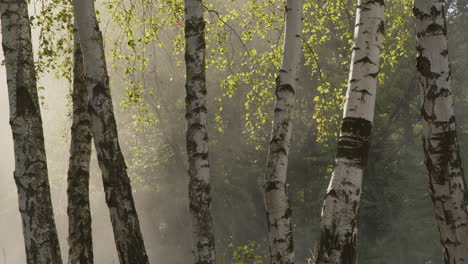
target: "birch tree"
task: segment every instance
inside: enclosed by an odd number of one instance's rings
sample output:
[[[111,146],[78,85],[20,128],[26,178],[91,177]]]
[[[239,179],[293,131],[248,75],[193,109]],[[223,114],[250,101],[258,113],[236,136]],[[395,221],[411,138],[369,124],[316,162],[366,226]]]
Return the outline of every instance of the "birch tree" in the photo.
[[[421,109],[423,129],[422,134],[425,157],[425,162],[429,178],[431,196],[444,253],[445,264],[453,264],[468,263],[468,198],[459,151],[459,146],[456,133],[456,125],[453,104],[452,90],[450,85],[451,73],[448,57],[447,40],[446,10],[445,1],[435,0],[414,0],[413,12],[416,19],[417,47],[418,54],[417,59],[418,82],[421,89],[422,105]]]
[[[73,91],[72,95],[73,107],[73,122],[71,130],[71,136],[70,155],[68,175],[68,208],[69,234],[68,238],[69,246],[69,264],[93,264],[93,252],[89,190],[91,147],[92,134],[91,133],[91,119],[88,113],[88,96],[84,71],[83,59],[81,51],[78,33],[75,26],[74,36],[73,71]]]
[[[321,233],[317,263],[319,264],[338,263],[351,264],[356,262],[357,216],[362,189],[362,180],[367,164],[369,146],[374,113],[377,82],[377,78],[380,68],[380,53],[384,30],[384,18],[385,4],[383,0],[358,0],[357,13],[355,27],[353,48],[348,86],[335,163],[335,167],[325,197],[321,215]]]
[[[287,0],[285,8],[285,30],[281,68],[277,77],[275,90],[276,98],[273,125],[268,155],[266,171],[264,181],[264,190],[265,206],[267,217],[269,244],[269,253],[270,263],[286,264],[287,263],[294,263],[294,253],[292,227],[290,217],[292,212],[290,206],[287,194],[287,186],[286,182],[287,174],[288,157],[292,127],[292,109],[295,103],[295,90],[298,84],[298,72],[302,51],[301,33],[302,31],[302,0]]]
[[[98,157],[99,166],[102,172],[106,201],[110,213],[120,264],[144,264],[149,263],[145,248],[138,217],[133,198],[131,185],[124,158],[119,145],[116,121],[114,115],[104,51],[102,34],[97,21],[93,0],[73,0],[74,12],[83,56],[89,101],[88,108],[91,120],[91,129]]]
[[[10,123],[13,136],[15,159],[15,169],[14,176],[18,191],[19,205],[22,220],[27,262],[29,264],[46,264],[51,263],[58,264],[62,263],[61,255],[53,213],[48,176],[41,115],[38,95],[31,37],[31,30],[27,2],[23,0],[13,1],[1,0],[0,5],[3,49],[5,58],[10,112]]]
[[[205,61],[206,52],[205,35],[205,22],[203,12],[203,4],[201,0],[185,0],[185,51],[186,73],[186,116],[187,126],[186,139],[189,167],[189,207],[193,232],[193,252],[195,264],[215,264],[215,243],[212,228],[211,202],[210,189],[210,170],[208,156],[207,109],[206,100],[207,91],[206,86]]]

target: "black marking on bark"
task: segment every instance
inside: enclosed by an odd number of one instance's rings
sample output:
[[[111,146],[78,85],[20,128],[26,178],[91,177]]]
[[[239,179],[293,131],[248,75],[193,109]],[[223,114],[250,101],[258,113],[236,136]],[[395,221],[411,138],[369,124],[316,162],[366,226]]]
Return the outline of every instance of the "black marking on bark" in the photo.
[[[368,56],[366,56],[360,59],[355,61],[354,64],[362,63],[365,64],[369,63],[375,65],[377,65],[373,62],[372,62]]]
[[[205,126],[199,123],[194,123],[190,125],[189,130],[190,134],[193,130],[202,130],[206,127]]]
[[[339,198],[338,197],[336,190],[332,189],[328,192],[327,192],[326,196],[330,196],[335,198]]]
[[[16,101],[16,108],[17,108],[16,112],[18,116],[22,116],[28,113],[34,113],[37,111],[34,104],[30,94],[28,90],[28,87],[22,86],[18,86],[17,88]]]
[[[288,92],[294,94],[295,94],[295,92],[293,88],[290,84],[280,84],[278,88],[278,92]]]
[[[207,108],[203,105],[198,107],[197,107],[192,110],[192,112],[197,114],[202,113],[207,113]]]
[[[451,176],[449,167],[461,168],[461,164],[458,149],[458,145],[456,132],[454,128],[455,126],[455,117],[452,116],[449,122],[432,122],[436,127],[442,128],[442,132],[436,134],[432,134],[431,137],[423,140],[426,157],[425,162],[430,177],[436,184],[445,184]],[[436,142],[433,144],[430,142]]]
[[[368,76],[373,78],[377,78],[379,73],[381,72],[379,70],[378,72],[366,74],[365,76],[367,77]]]
[[[271,153],[276,155],[281,153],[285,155],[289,154],[288,153],[283,145],[285,144],[281,143],[285,140],[285,134],[280,134],[279,137],[273,137],[270,142],[271,149],[270,150]],[[286,122],[284,122],[286,123],[281,125],[287,125],[290,123]]]
[[[195,36],[197,37],[202,36],[204,36],[205,24],[205,22],[203,18],[191,18],[186,20],[185,25],[185,29],[184,29],[186,37],[187,38]]]
[[[186,52],[184,58],[186,63],[188,64],[195,63],[197,61],[196,57],[195,57],[190,54]]]
[[[424,19],[431,18],[431,15],[426,13],[415,7],[413,9],[413,13],[417,20],[418,19],[422,20]]]
[[[376,3],[382,6],[385,6],[385,4],[384,0],[370,0],[366,2],[361,3],[363,4],[357,6],[358,9],[361,9],[361,12],[365,11],[369,11],[373,9],[368,5],[376,4]]]
[[[282,99],[281,93],[286,92],[288,92],[294,95],[295,95],[295,93],[294,89],[290,84],[286,84],[282,83],[280,75],[279,74],[276,78],[275,82],[276,82],[275,94],[277,99]],[[278,70],[281,72],[285,72],[286,71],[282,69]],[[276,109],[275,110],[276,112]]]
[[[431,79],[436,78],[439,76],[438,74],[431,71],[431,63],[429,59],[426,57],[421,55],[417,57],[417,69],[420,73],[422,75],[427,78]]]
[[[337,154],[337,158],[344,158],[350,160],[355,161],[357,166],[364,168],[366,167],[367,163],[368,152],[370,140],[370,136],[372,127],[372,123],[366,119],[360,118],[346,117],[343,121],[341,128],[341,133],[338,142]]]
[[[418,44],[416,48],[416,49],[420,55],[421,54],[422,54],[424,50],[424,48],[420,45]]]
[[[377,3],[378,4],[381,6],[385,6],[385,1],[383,0],[370,0],[365,3],[366,5],[373,4]]]
[[[334,235],[334,231],[327,228],[322,228],[321,233],[318,255],[317,263],[333,263],[334,259],[329,259],[329,257],[335,254],[335,250],[340,252],[340,264],[356,264],[356,240],[354,235],[351,230],[351,232],[345,235],[346,243],[342,245],[343,241],[340,241],[339,237]],[[335,226],[332,227],[334,230]]]
[[[95,86],[94,86],[92,90],[93,92],[93,97],[96,98],[100,95],[109,96],[107,90],[106,85],[105,85],[101,82],[97,82]]]
[[[445,35],[446,35],[446,29],[442,26],[438,24],[434,23],[432,24],[430,24],[427,28],[422,34],[425,35],[430,34],[434,35],[441,34],[441,33]]]
[[[437,85],[435,83],[431,85],[429,91],[427,92],[426,99],[430,100],[434,106],[435,103],[435,99],[439,97],[447,97],[451,95],[452,95],[452,93],[450,89],[445,88],[441,88],[439,89]]]
[[[377,33],[384,34],[385,34],[385,25],[384,21],[381,21],[378,28]]]
[[[199,158],[203,160],[209,159],[208,158],[208,153],[206,152],[201,152],[197,153],[193,153],[192,156],[195,158]]]
[[[289,205],[288,207],[285,211],[284,216],[283,214],[283,218],[287,219],[291,217],[292,213],[292,210]]]
[[[268,181],[265,185],[264,189],[265,193],[267,193],[273,190],[277,190],[281,188],[280,187],[281,185],[285,185],[280,181]]]
[[[448,53],[448,49],[444,49],[440,54],[445,57],[447,57]]]
[[[431,14],[432,18],[436,18],[436,17],[441,15],[442,13],[442,11],[438,10],[436,6],[434,4],[431,8]]]

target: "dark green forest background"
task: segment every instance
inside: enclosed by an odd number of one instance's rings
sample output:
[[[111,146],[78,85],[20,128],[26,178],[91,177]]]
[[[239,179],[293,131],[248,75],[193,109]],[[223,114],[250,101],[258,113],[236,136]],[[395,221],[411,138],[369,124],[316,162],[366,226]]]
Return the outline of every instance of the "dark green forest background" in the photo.
[[[191,257],[190,226],[188,212],[187,181],[185,145],[183,37],[183,4],[177,0],[150,1],[146,0],[124,1],[109,0],[100,4],[100,17],[108,52],[108,63],[111,67],[111,83],[118,116],[120,137],[133,185],[149,254],[152,261],[177,264],[186,263]],[[275,75],[280,64],[283,27],[283,2],[275,0],[230,0],[226,1],[208,1],[206,5],[208,56],[207,66],[210,149],[210,158],[212,173],[213,212],[218,260],[222,263],[262,263],[267,252],[266,219],[260,186],[266,166],[267,150],[272,118]],[[359,221],[359,264],[419,264],[442,263],[442,253],[431,203],[426,172],[423,162],[420,115],[420,92],[416,82],[414,24],[411,1],[405,0],[387,0],[386,30],[378,88],[375,119],[367,174],[364,181],[364,192]],[[293,211],[295,249],[298,263],[306,263],[306,259],[313,257],[320,230],[320,212],[324,195],[333,167],[337,135],[348,76],[356,0],[306,0],[304,8],[304,54],[294,114],[288,173],[289,195]],[[468,0],[448,1],[449,57],[451,61],[456,114],[463,161],[468,162]],[[70,66],[68,28],[52,25],[45,19],[34,21],[40,30],[39,72],[51,72],[66,78]],[[67,20],[67,11],[61,11],[59,1],[50,1],[50,18]],[[66,164],[51,163],[51,178],[64,177]],[[49,160],[62,160],[64,155],[58,148],[48,152]],[[92,184],[100,180],[97,163],[93,160]],[[60,67],[51,67],[51,61],[61,61]],[[105,205],[101,205],[92,211],[104,210]]]

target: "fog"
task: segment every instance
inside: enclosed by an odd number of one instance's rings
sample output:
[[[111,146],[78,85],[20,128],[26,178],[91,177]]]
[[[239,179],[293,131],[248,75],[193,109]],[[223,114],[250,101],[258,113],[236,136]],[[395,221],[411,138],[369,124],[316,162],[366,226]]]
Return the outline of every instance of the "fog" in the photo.
[[[68,248],[66,240],[67,236],[66,191],[66,180],[69,151],[69,128],[71,124],[68,114],[69,108],[67,97],[69,86],[67,82],[58,80],[49,77],[40,81],[46,84],[46,91],[40,94],[44,96],[42,111],[45,138],[52,198],[57,227],[61,244],[62,256],[66,263]],[[13,176],[14,164],[13,144],[9,120],[8,96],[6,87],[5,68],[0,67],[0,80],[2,89],[0,89],[0,144],[2,157],[0,167],[1,173],[0,182],[0,206],[1,210],[0,225],[0,246],[3,250],[0,263],[25,263],[25,250],[15,182]],[[112,230],[102,190],[102,186],[96,166],[93,166],[93,192],[91,202],[93,217],[93,234],[95,238],[94,246],[96,263],[118,263],[113,240]]]
[[[5,67],[0,67],[0,80],[2,89],[0,89],[0,139],[1,153],[2,157],[0,167],[1,172],[0,183],[0,191],[1,195],[0,202],[1,213],[0,222],[0,232],[2,235],[0,242],[0,246],[3,250],[2,254],[4,254],[1,259],[7,263],[21,263],[25,261],[25,253],[22,233],[21,218],[19,212],[16,188],[15,182],[13,177],[14,165],[13,144],[11,130],[9,124],[9,112],[8,95],[6,87],[6,78]]]
[[[175,48],[171,46],[178,29],[161,28],[159,41],[168,45],[162,47],[155,44],[145,52],[149,59],[147,71],[133,76],[135,80],[141,81],[145,92],[142,96],[145,107],[134,105],[124,108],[120,103],[127,98],[123,61],[108,59],[114,105],[119,132],[119,139],[128,168],[147,252],[151,263],[185,264],[191,262],[191,231],[188,209],[188,180],[185,147],[184,67],[182,54],[173,55]],[[395,69],[382,68],[389,78],[379,86],[375,124],[360,216],[359,252],[362,264],[388,263],[413,264],[440,263],[442,255],[427,186],[420,135],[418,90],[414,86],[415,67],[413,50],[409,56],[396,58]],[[267,86],[274,83],[276,69],[272,63],[262,68],[263,72],[254,77],[264,81],[265,90],[252,90],[252,83],[241,83],[231,92],[219,82],[235,75],[244,59],[235,54],[243,48],[231,30],[240,28],[223,28],[231,33],[227,49],[232,49],[233,68],[219,69],[211,65],[207,68],[210,148],[210,165],[212,177],[212,210],[218,262],[234,264],[245,251],[244,246],[254,250],[254,255],[265,261],[267,249],[267,231],[261,186],[265,165],[273,109],[272,90]],[[336,144],[334,135],[328,142],[317,142],[318,126],[312,118],[316,105],[314,98],[322,94],[316,90],[320,83],[318,76],[311,76],[312,66],[305,59],[301,71],[301,87],[297,91],[297,103],[294,114],[294,127],[289,158],[288,176],[297,263],[306,263],[306,258],[313,257],[319,236],[320,210],[333,165]],[[67,177],[71,120],[70,83],[46,73],[40,80],[42,101],[42,114],[52,198],[63,260],[67,261],[68,250],[67,235]],[[13,176],[14,166],[13,144],[10,126],[5,69],[3,65],[0,69],[0,138],[1,155],[0,170],[0,264],[25,264],[25,253],[16,187]],[[100,170],[93,150],[91,165],[90,193],[95,264],[118,263],[111,223],[105,201]],[[460,47],[454,57],[454,89],[459,96],[457,115],[461,127],[468,122],[468,116],[462,107],[468,107],[466,89],[466,52]],[[347,63],[339,66],[334,57],[345,38],[317,48],[317,57],[323,58],[322,70],[333,77],[332,86],[341,87],[340,80],[346,80],[349,69]],[[108,54],[112,48],[111,41],[120,36],[107,17],[103,17],[103,28]],[[468,131],[460,129],[461,154],[466,163],[468,155]],[[248,43],[259,50],[267,50],[270,45],[259,38]],[[327,113],[331,129],[335,129],[332,117],[342,114],[338,106]],[[38,33],[36,29],[33,33],[35,50],[38,45]],[[248,106],[252,97],[258,100]],[[272,30],[275,39],[279,32]],[[256,263],[248,257],[249,263]]]
[[[39,92],[41,99],[41,108],[48,165],[49,179],[56,224],[59,237],[63,262],[67,262],[68,251],[67,236],[68,231],[67,206],[67,199],[66,195],[70,137],[71,117],[70,84],[65,80],[55,78],[52,73],[41,77],[37,86],[44,86],[45,90]],[[0,143],[2,159],[0,165],[1,174],[0,181],[0,239],[0,263],[25,263],[25,252],[20,213],[19,212],[17,191],[13,176],[14,170],[14,158],[12,134],[9,124],[9,109],[5,67],[1,66],[0,71]],[[105,201],[100,170],[97,164],[94,148],[91,162],[90,201],[92,221],[94,256],[95,263],[118,263],[112,228],[107,207]],[[142,231],[151,263],[160,263],[171,257],[163,254],[164,250],[158,250],[154,248],[163,247],[165,242],[158,239],[154,236],[155,231],[161,228],[159,223],[155,223],[152,217],[152,208],[158,202],[148,193],[135,193],[134,198],[139,214]],[[122,130],[120,137],[121,144],[125,145],[133,136],[126,134]],[[114,100],[115,108],[119,108],[121,97],[117,91]],[[171,203],[170,205],[161,206],[167,210],[185,208],[185,204],[175,208]],[[181,254],[186,256],[191,253],[187,248],[176,250]],[[38,31],[33,31],[34,41],[33,45],[37,51],[37,41]],[[119,113],[125,115],[125,111],[116,110],[117,121],[121,120]],[[190,233],[185,233],[184,236],[189,245]],[[128,158],[128,149],[123,147],[124,156]],[[186,194],[177,198],[183,201],[187,201]],[[180,185],[183,191],[187,189],[186,185]],[[187,220],[182,225],[187,229]],[[179,175],[183,180],[186,175]],[[180,161],[183,167],[185,161]],[[186,173],[184,169],[179,171]],[[0,59],[3,60],[3,53]],[[182,209],[187,214],[187,210]]]

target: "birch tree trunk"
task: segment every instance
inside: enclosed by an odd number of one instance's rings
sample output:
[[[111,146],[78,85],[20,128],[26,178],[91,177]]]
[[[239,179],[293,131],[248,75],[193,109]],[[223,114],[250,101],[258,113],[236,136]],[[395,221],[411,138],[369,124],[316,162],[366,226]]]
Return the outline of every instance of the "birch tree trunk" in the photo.
[[[292,127],[291,113],[295,102],[295,89],[298,83],[298,73],[302,51],[302,41],[301,37],[302,29],[302,0],[287,0],[285,8],[285,30],[282,63],[276,82],[276,103],[274,113],[274,119],[268,155],[266,171],[264,181],[264,194],[268,228],[270,264],[290,264],[294,263],[294,251],[291,221],[290,218],[292,212],[290,206],[287,194],[287,186],[286,182],[287,174],[288,157]]]
[[[351,264],[356,262],[357,216],[362,190],[362,180],[367,164],[369,146],[374,113],[377,82],[377,78],[380,68],[380,52],[384,29],[384,17],[385,5],[383,0],[358,0],[358,4],[353,49],[347,93],[338,145],[334,171],[332,175],[322,209],[321,220],[321,233],[317,264]]]
[[[445,14],[445,1],[435,0],[415,0],[413,9],[416,20],[417,42],[417,48],[418,52],[417,61],[418,79],[422,94],[422,106],[421,110],[423,129],[422,133],[425,156],[425,162],[428,173],[432,200],[442,244],[444,251],[444,259],[446,264],[453,264],[468,263],[468,197],[459,152],[459,147],[456,132],[456,126],[454,113],[452,92],[450,84],[451,71],[448,59],[447,40],[447,28]]]
[[[91,155],[91,118],[88,112],[88,95],[85,78],[83,60],[78,33],[75,26],[74,39],[74,48],[73,91],[72,95],[73,107],[73,122],[71,130],[71,136],[70,157],[68,175],[68,208],[69,234],[68,238],[69,248],[69,264],[93,264],[93,254],[92,233],[89,194],[90,161]]]
[[[124,158],[119,145],[117,127],[114,115],[104,51],[102,34],[97,21],[93,0],[73,0],[74,12],[82,51],[89,98],[88,109],[91,119],[91,128],[100,167],[102,174],[107,206],[109,208],[120,264],[144,264],[149,263],[132,194],[132,190]]]
[[[19,207],[22,218],[23,230],[27,260],[27,264],[46,264],[51,263],[58,264],[62,263],[60,250],[54,218],[49,185],[41,115],[37,89],[35,68],[33,58],[30,23],[27,2],[23,0],[12,1],[8,0],[1,0],[0,5],[3,49],[4,53],[9,97],[10,115],[10,123],[13,135],[15,159],[15,169],[14,176],[18,191]]]
[[[208,156],[208,147],[206,90],[205,59],[206,52],[205,37],[205,23],[203,13],[203,5],[201,0],[185,0],[185,37],[186,41],[185,46],[186,76],[186,116],[187,126],[186,139],[189,167],[189,206],[193,232],[193,248],[194,260],[196,264],[215,264],[215,243],[212,228],[211,202],[210,189],[210,170]]]

